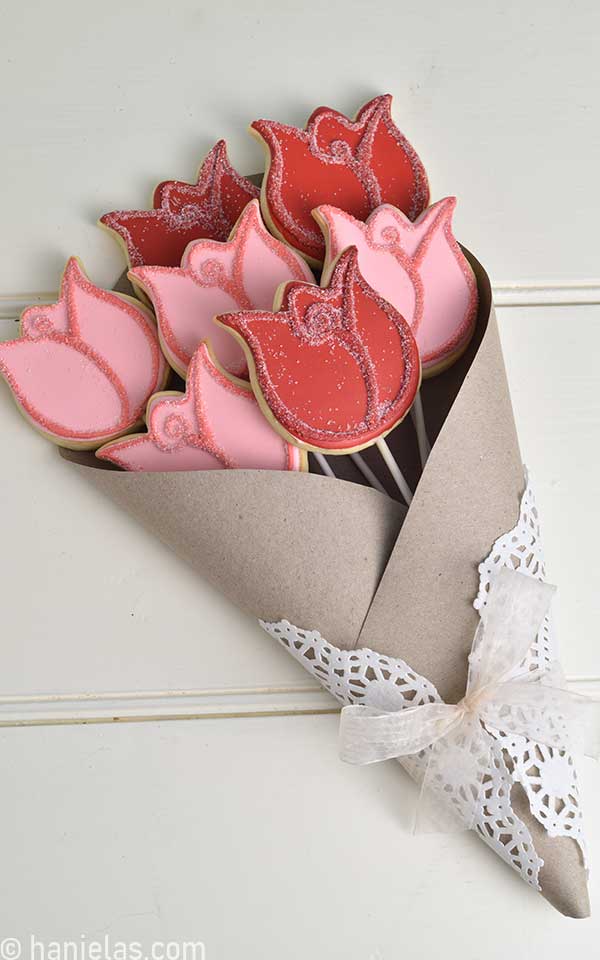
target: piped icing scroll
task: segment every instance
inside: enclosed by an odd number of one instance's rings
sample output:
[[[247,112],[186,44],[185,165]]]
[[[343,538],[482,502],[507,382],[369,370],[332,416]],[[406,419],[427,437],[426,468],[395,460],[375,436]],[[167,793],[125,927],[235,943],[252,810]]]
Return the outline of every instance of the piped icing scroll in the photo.
[[[395,306],[410,324],[419,347],[424,377],[432,376],[451,365],[466,348],[474,332],[478,303],[477,286],[473,272],[452,233],[452,219],[456,204],[456,198],[448,197],[432,205],[413,223],[403,212],[390,205],[381,205],[363,223],[337,207],[324,205],[313,211],[315,219],[321,226],[326,239],[326,254],[322,276],[327,279],[339,254],[350,245],[357,247],[359,267],[366,280],[378,293]]]
[[[226,240],[246,204],[259,195],[259,189],[248,179],[239,175],[229,162],[225,141],[220,139],[209,152],[199,170],[196,183],[192,184],[180,181],[164,181],[155,188],[151,210],[113,211],[102,216],[99,222],[114,233],[123,246],[130,267],[145,265],[178,266],[188,243],[199,238],[208,238],[220,241]]]
[[[264,411],[286,438],[307,449],[333,453],[343,453],[369,446],[396,426],[405,416],[413,402],[420,383],[420,366],[418,349],[408,324],[398,312],[369,286],[359,272],[356,247],[342,253],[334,269],[327,289],[297,282],[288,283],[276,299],[273,312],[243,311],[218,317],[217,322],[233,332],[245,350],[253,386]]]
[[[228,372],[237,377],[247,378],[247,365],[242,349],[231,336],[213,322],[214,315],[237,310],[270,309],[278,285],[291,280],[313,281],[313,275],[304,260],[286,245],[269,234],[262,221],[258,200],[254,200],[245,208],[227,243],[202,239],[188,245],[182,259],[181,267],[145,266],[130,271],[130,277],[147,295],[155,308],[163,350],[172,367],[185,377],[190,360],[200,342],[208,339],[218,361]]]
[[[325,251],[323,238],[311,215],[312,209],[324,203],[334,204],[363,220],[381,203],[391,203],[403,210],[412,221],[427,207],[429,192],[426,172],[416,152],[394,123],[391,114],[391,96],[383,95],[374,98],[362,107],[353,121],[329,107],[319,107],[312,113],[305,130],[273,121],[259,119],[251,125],[251,131],[262,141],[267,152],[268,167],[263,182],[261,198],[265,219],[272,231],[298,250],[313,264],[321,264]]]
[[[302,470],[306,468],[306,457],[300,450],[284,441],[263,416],[249,386],[243,386],[227,378],[211,359],[207,344],[202,344],[192,358],[185,394],[173,392],[159,393],[149,400],[147,412],[148,433],[129,436],[103,446],[95,455],[130,471],[189,471],[238,468],[280,470]]]
[[[90,282],[76,257],[68,261],[62,280],[60,299],[53,305],[29,307],[22,315],[19,338],[0,344],[0,372],[9,384],[16,402],[31,424],[56,443],[64,447],[94,449],[109,439],[130,431],[141,420],[148,398],[165,384],[168,368],[160,349],[156,327],[150,312],[134,299],[100,289]]]

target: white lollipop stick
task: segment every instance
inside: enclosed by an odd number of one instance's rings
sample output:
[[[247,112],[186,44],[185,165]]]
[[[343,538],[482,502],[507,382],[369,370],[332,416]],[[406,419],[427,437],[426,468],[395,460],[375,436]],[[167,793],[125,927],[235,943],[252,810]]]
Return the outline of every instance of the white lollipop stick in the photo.
[[[411,411],[411,415],[416,431],[420,458],[422,468],[424,468],[431,450],[431,446],[427,435],[420,389],[416,395]]]
[[[334,472],[326,459],[323,454],[314,451],[314,455],[317,462],[323,473],[327,476],[335,478],[336,476]]]
[[[385,440],[383,437],[378,437],[376,444],[393,478],[405,501],[409,506],[412,500],[412,493],[398,465],[393,457]]]
[[[350,455],[357,467],[372,487],[378,491],[387,495],[387,493],[384,487],[360,454],[356,453],[349,454]]]

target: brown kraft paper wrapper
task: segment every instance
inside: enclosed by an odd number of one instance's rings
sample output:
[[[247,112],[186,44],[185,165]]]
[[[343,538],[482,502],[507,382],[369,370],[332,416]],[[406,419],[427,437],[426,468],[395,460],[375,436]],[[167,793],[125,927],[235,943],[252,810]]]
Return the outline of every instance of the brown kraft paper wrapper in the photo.
[[[363,485],[311,474],[258,471],[212,471],[189,473],[128,473],[109,469],[91,455],[60,450],[76,470],[124,508],[241,608],[267,621],[286,619],[302,628],[318,630],[329,642],[346,649],[365,647],[403,660],[434,683],[445,701],[456,702],[465,694],[468,655],[479,616],[472,606],[478,589],[478,565],[488,554],[495,540],[515,526],[524,485],[523,471],[487,274],[474,257],[464,250],[477,276],[480,303],[476,334],[466,354],[445,373],[422,384],[425,417],[433,448],[409,509]],[[523,790],[516,784],[512,792],[513,807],[530,831],[544,864],[539,877],[543,896],[564,915],[581,918],[590,915],[586,873],[576,841],[566,837],[551,838],[532,815]],[[414,490],[419,474],[416,442],[409,419],[386,438]],[[348,457],[331,459],[338,476],[359,479]],[[369,463],[385,484],[389,481],[375,451],[365,451]]]

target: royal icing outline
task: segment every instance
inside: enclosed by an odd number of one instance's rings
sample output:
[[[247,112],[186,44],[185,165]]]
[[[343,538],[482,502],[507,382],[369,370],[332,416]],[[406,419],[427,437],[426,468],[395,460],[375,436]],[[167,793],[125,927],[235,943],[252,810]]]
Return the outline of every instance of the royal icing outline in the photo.
[[[363,105],[352,120],[332,108],[318,107],[311,115],[304,130],[275,121],[257,120],[251,124],[250,131],[262,142],[267,154],[267,163],[261,191],[261,203],[265,220],[272,232],[302,254],[313,265],[321,265],[324,253],[322,236],[310,218],[311,209],[324,203],[337,201],[337,205],[365,217],[376,207],[385,202],[395,202],[397,206],[405,206],[410,219],[416,218],[429,203],[429,187],[425,169],[416,151],[395,124],[391,115],[391,95],[380,95]],[[327,166],[335,165],[344,171],[346,198],[341,202],[340,193],[342,186],[339,181],[331,187],[331,196],[319,199],[292,212],[283,197],[286,173],[285,140],[302,144],[306,152],[306,161]],[[375,163],[372,155],[375,138],[383,130],[399,152],[392,167],[388,162],[387,178],[399,180],[402,166],[407,167],[405,180],[396,187],[396,195],[392,196],[390,184],[382,184],[383,176],[382,165]],[[328,123],[337,124],[341,138],[324,144],[319,140],[321,129]],[[359,135],[358,143],[353,147],[342,137]],[[411,201],[399,204],[398,195],[409,192]],[[356,199],[357,190],[361,192],[361,210]],[[301,182],[296,191],[296,197],[302,196]],[[297,178],[298,161],[293,164],[294,174]],[[308,182],[314,182],[315,171],[311,172]],[[353,201],[347,199],[350,192],[356,193]]]
[[[357,246],[360,268],[368,283],[394,305],[410,324],[420,349],[424,377],[434,376],[446,369],[464,352],[474,333],[478,308],[478,293],[475,275],[452,232],[452,220],[456,205],[456,197],[447,197],[433,204],[412,223],[401,211],[389,204],[380,205],[364,222],[331,205],[322,205],[314,210],[313,215],[325,236],[326,252],[321,282],[326,283],[340,252],[348,245]],[[436,336],[440,325],[448,329],[440,336]],[[435,306],[436,297],[444,301],[443,305]],[[445,243],[439,246],[440,232]],[[437,247],[431,256],[432,247],[437,241]],[[413,285],[412,297],[407,285]],[[339,236],[346,232],[344,241]]]
[[[225,140],[219,140],[206,156],[198,171],[196,182],[191,184],[184,181],[163,181],[155,187],[151,210],[118,210],[102,215],[98,223],[113,233],[123,248],[129,268],[146,265],[178,266],[187,243],[202,238],[222,241],[226,240],[245,205],[251,200],[259,197],[260,189],[248,179],[240,175],[229,162]],[[148,257],[141,248],[148,239],[163,233],[170,248],[169,255],[157,256],[156,251]],[[232,207],[230,212],[225,210],[225,197]],[[185,234],[182,238],[175,241],[178,233]]]
[[[159,346],[157,331],[152,314],[134,298],[101,289],[90,281],[78,259],[72,256],[67,263],[63,274],[59,299],[55,304],[30,306],[22,313],[19,338],[0,344],[0,372],[10,387],[17,405],[35,428],[59,445],[76,449],[93,449],[109,439],[124,434],[141,421],[148,397],[167,382],[168,368]],[[119,418],[109,425],[68,426],[65,421],[75,413],[100,417],[102,405],[113,411],[104,415],[110,418],[118,407]],[[60,421],[52,410],[61,409],[64,420]],[[130,368],[133,356],[138,360],[137,368]],[[139,355],[146,349],[146,357]]]
[[[125,470],[161,472],[210,469],[273,469],[303,471],[307,469],[306,455],[296,447],[283,440],[263,416],[249,385],[242,385],[228,377],[215,361],[207,344],[202,343],[192,358],[185,393],[172,391],[155,394],[148,402],[146,417],[148,429],[146,433],[132,435],[108,443],[96,451],[97,458],[111,462]],[[257,437],[263,445],[262,457],[254,454]],[[276,448],[281,455],[279,466],[275,455]]]
[[[420,387],[421,371],[418,349],[409,326],[399,313],[364,281],[358,269],[356,247],[341,253],[327,288],[293,281],[280,288],[272,311],[240,312],[217,317],[215,321],[232,332],[246,353],[253,389],[266,416],[287,440],[307,450],[336,454],[355,452],[373,444],[397,426],[408,412]],[[340,419],[351,416],[353,403],[355,421],[332,427],[308,423],[301,406],[315,408],[314,418],[330,416],[326,423],[333,423],[334,412]],[[336,401],[320,410],[315,402],[320,377]],[[304,399],[294,399],[294,391],[304,387]],[[310,353],[312,348],[324,348],[319,356]],[[361,403],[364,407],[361,420],[356,420]],[[287,401],[280,395],[287,391],[292,399]],[[350,404],[344,414],[342,406],[347,399]],[[349,390],[351,378],[355,385],[353,391]],[[361,306],[365,312],[361,322]],[[263,342],[272,352],[265,351]]]
[[[263,223],[258,200],[252,200],[242,212],[227,241],[222,242],[205,239],[194,241],[187,246],[182,258],[181,267],[145,266],[130,271],[128,275],[152,302],[156,313],[162,347],[169,364],[184,378],[188,364],[199,343],[207,338],[218,361],[228,373],[240,379],[247,379],[247,366],[243,351],[231,336],[213,323],[216,314],[242,309],[270,309],[277,288],[281,283],[296,279],[315,283],[313,275],[303,259],[288,246],[270,234]]]

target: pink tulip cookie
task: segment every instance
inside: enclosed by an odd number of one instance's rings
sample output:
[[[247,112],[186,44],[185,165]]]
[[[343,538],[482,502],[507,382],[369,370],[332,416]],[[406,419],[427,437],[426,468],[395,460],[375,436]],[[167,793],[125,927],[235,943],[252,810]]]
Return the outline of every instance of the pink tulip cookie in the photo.
[[[208,340],[219,364],[229,373],[239,378],[247,378],[247,367],[243,351],[234,338],[213,322],[214,316],[221,313],[253,309],[270,309],[276,289],[281,283],[293,280],[314,281],[314,277],[303,259],[286,245],[269,234],[262,221],[258,200],[254,200],[246,207],[233,231],[230,240],[224,243],[203,239],[190,244],[185,251],[180,268],[156,266],[144,266],[132,270],[129,275],[150,299],[155,308],[163,350],[171,366],[184,377],[191,358],[200,342]]]
[[[452,233],[452,218],[457,199],[450,197],[433,204],[413,223],[398,209],[389,205],[381,205],[363,223],[337,207],[325,205],[314,210],[314,217],[321,226],[326,240],[326,252],[322,282],[326,284],[336,261],[342,251],[351,245],[357,247],[359,267],[366,281],[401,313],[409,323],[419,348],[424,377],[433,376],[447,368],[464,352],[474,332],[478,305],[477,285],[473,272]]]
[[[145,264],[177,266],[188,243],[199,238],[206,237],[217,240],[225,240],[246,204],[259,195],[259,189],[248,179],[239,175],[229,163],[225,140],[220,140],[207,155],[201,167],[195,184],[177,181],[166,181],[155,187],[152,210],[116,211],[101,216],[99,223],[114,232],[124,248],[129,266],[133,267]]]
[[[392,203],[404,211],[411,220],[416,218],[428,204],[429,190],[425,170],[416,152],[395,124],[391,115],[391,95],[381,95],[364,104],[353,121],[329,107],[319,107],[312,113],[305,130],[268,120],[256,120],[250,129],[262,142],[267,152],[267,168],[262,186],[261,201],[266,222],[271,230],[300,252],[313,264],[320,265],[325,255],[323,239],[311,216],[311,211],[321,204],[333,204],[364,220],[372,210],[383,203]]]
[[[283,440],[263,416],[250,388],[231,381],[213,362],[206,344],[202,344],[193,356],[189,369],[186,393],[160,393],[150,399],[147,411],[148,433],[126,437],[103,446],[95,455],[130,471],[190,471],[220,469],[235,469],[306,470],[306,457],[300,450]]]
[[[164,385],[169,370],[160,349],[157,332],[151,313],[134,299],[102,290],[89,281],[77,259],[72,257],[68,262],[62,279],[60,299],[53,305],[29,307],[22,315],[19,338],[0,344],[0,372],[8,383],[19,407],[34,427],[61,447],[94,449],[110,439],[130,431],[141,419],[149,397]]]
[[[218,322],[231,331],[243,345],[249,360],[253,387],[265,414],[285,438],[307,449],[327,453],[349,453],[373,444],[396,426],[408,412],[419,388],[421,376],[418,348],[409,326],[397,310],[374,291],[365,281],[358,268],[356,248],[350,248],[341,255],[326,288],[293,281],[278,291],[273,311],[243,311],[218,317]]]

